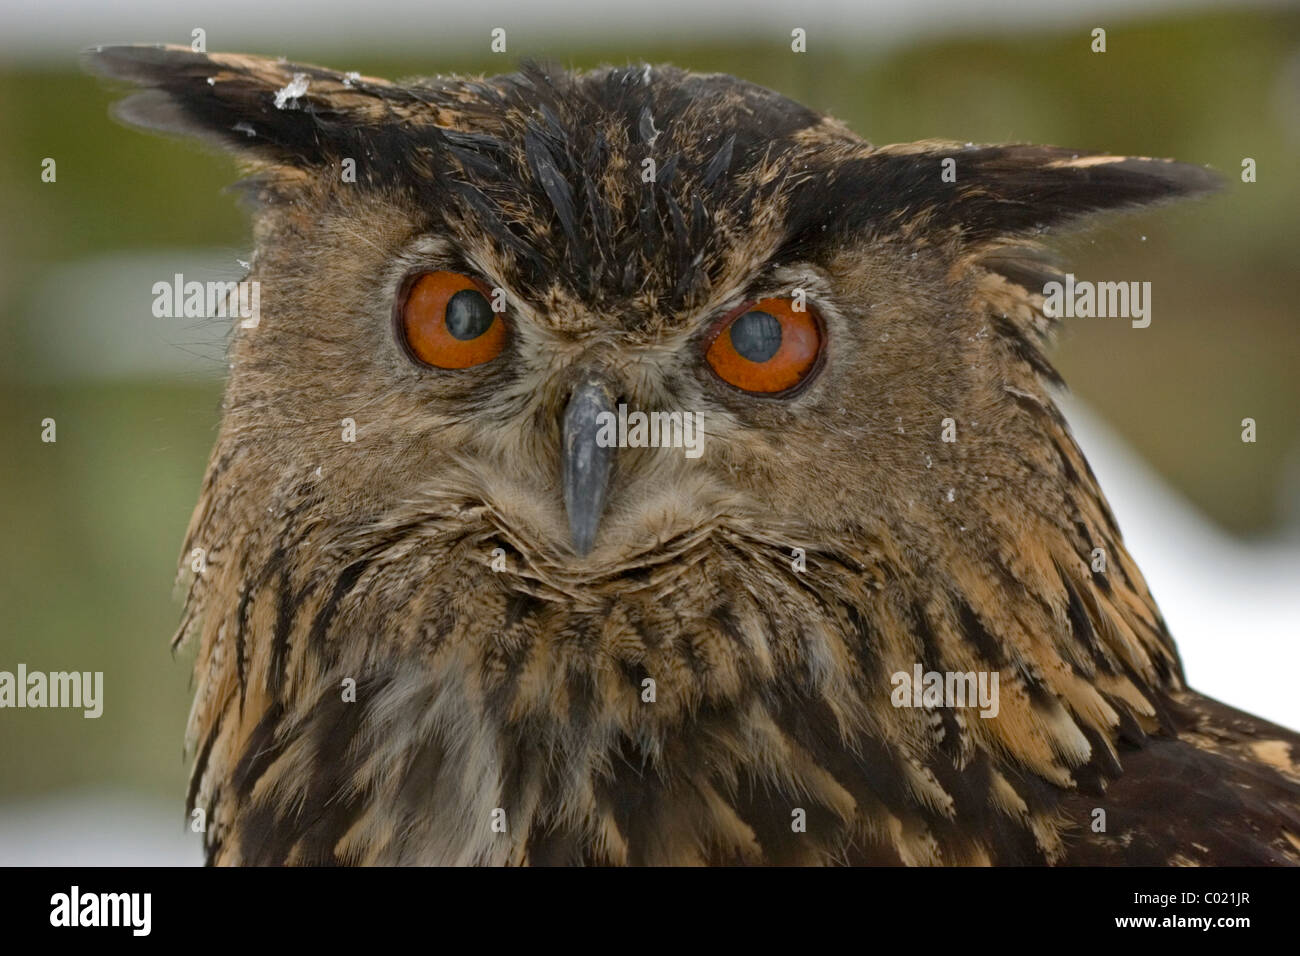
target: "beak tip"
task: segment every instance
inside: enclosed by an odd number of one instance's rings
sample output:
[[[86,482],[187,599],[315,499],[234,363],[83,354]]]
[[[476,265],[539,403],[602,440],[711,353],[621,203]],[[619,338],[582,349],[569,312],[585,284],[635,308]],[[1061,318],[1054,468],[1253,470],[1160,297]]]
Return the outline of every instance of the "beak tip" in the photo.
[[[570,538],[572,550],[580,557],[586,557],[593,549],[599,526],[599,514],[583,514],[581,509],[574,509],[574,513],[570,523]]]

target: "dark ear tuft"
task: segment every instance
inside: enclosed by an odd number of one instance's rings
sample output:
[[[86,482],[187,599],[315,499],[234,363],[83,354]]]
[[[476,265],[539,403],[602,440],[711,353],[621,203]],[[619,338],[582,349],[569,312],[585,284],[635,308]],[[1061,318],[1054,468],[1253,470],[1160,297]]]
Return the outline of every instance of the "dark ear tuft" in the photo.
[[[1208,168],[1161,159],[1087,153],[1055,147],[1007,146],[970,149],[956,157],[959,181],[963,164],[969,172],[972,188],[959,192],[956,205],[967,228],[986,235],[1026,233],[1055,226],[1104,210],[1129,208],[1212,192],[1221,186],[1220,176]]]
[[[94,48],[83,54],[83,64],[90,72],[148,87],[120,102],[115,113],[128,124],[148,129],[193,135],[263,161],[303,166],[317,164],[341,153],[359,126],[382,122],[411,100],[407,92],[382,80],[346,75],[318,67],[237,54],[200,53],[183,46],[116,46]]]
[[[950,230],[973,242],[1037,233],[1103,210],[1130,208],[1213,191],[1222,184],[1219,175],[1207,168],[1158,159],[1104,155],[1042,145],[978,146],[930,141],[883,147],[849,163],[835,178],[836,197],[825,197],[843,210],[848,230],[889,231],[918,227],[920,232]]]

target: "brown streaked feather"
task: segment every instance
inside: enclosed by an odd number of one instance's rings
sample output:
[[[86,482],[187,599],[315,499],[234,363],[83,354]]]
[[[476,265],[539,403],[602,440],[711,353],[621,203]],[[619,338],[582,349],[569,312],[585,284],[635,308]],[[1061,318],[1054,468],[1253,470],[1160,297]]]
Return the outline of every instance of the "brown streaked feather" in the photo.
[[[1240,866],[1300,864],[1300,734],[1243,713],[1204,696],[1189,692],[1177,695],[1172,703],[1178,728],[1177,738],[1159,737],[1120,750],[1124,773],[1112,782],[1102,797],[1091,800],[1076,795],[1067,799],[1062,808],[1079,826],[1068,838],[1064,863],[1083,865],[1185,865]],[[1105,810],[1106,833],[1092,832],[1093,809]]]

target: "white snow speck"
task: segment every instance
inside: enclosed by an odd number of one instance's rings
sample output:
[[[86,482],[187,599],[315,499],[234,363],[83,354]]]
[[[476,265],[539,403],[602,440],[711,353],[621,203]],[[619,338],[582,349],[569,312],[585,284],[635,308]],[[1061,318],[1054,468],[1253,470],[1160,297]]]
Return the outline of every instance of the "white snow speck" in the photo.
[[[948,488],[946,495],[946,500],[951,503],[955,500],[955,488]]]
[[[356,82],[360,80],[360,73],[355,71],[350,71],[345,74],[342,82],[345,87],[351,87],[352,83]]]
[[[205,80],[209,86],[215,86],[216,81],[214,77],[209,77]]]
[[[256,135],[254,128],[247,122],[242,121],[235,124],[232,128],[234,131],[241,132],[251,137]]]
[[[295,101],[307,92],[309,84],[306,74],[294,73],[291,82],[275,93],[274,104],[277,109],[296,108],[296,102],[290,107],[290,101]]]

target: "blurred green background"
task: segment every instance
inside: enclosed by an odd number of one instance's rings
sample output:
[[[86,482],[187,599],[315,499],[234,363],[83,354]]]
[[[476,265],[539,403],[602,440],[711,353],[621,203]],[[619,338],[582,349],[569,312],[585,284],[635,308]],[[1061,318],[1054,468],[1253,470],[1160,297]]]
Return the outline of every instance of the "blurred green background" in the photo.
[[[181,746],[189,695],[189,654],[167,651],[179,606],[172,591],[178,552],[218,419],[224,325],[150,317],[150,283],[194,264],[225,270],[247,252],[248,225],[224,187],[237,177],[231,160],[186,143],[142,135],[109,120],[112,93],[79,72],[74,52],[47,67],[0,65],[0,204],[5,220],[0,236],[0,506],[7,543],[0,551],[0,668],[104,670],[107,700],[103,718],[89,722],[73,711],[0,713],[0,801],[90,786],[119,787],[174,802],[179,827],[185,769]],[[1153,282],[1153,323],[1141,332],[1113,320],[1078,321],[1069,327],[1057,359],[1069,385],[1210,519],[1239,536],[1267,536],[1292,520],[1300,461],[1300,325],[1298,321],[1300,223],[1300,12],[1241,10],[1112,24],[1106,54],[1091,53],[1087,28],[912,41],[886,48],[821,48],[795,56],[783,35],[639,46],[627,35],[578,46],[512,44],[509,56],[463,55],[465,43],[399,59],[349,47],[287,44],[261,51],[392,78],[436,72],[502,72],[527,55],[579,66],[645,60],[740,75],[833,114],[876,144],[934,137],[980,142],[1028,141],[1175,158],[1216,166],[1228,180],[1223,194],[1199,203],[1124,217],[1058,243],[1079,277]],[[1248,415],[1259,421],[1260,443],[1242,446],[1239,422]],[[1240,183],[1241,160],[1258,160],[1258,184]],[[41,420],[57,419],[58,443],[40,442]],[[57,159],[57,183],[40,182],[42,158]],[[122,275],[141,277],[123,293]]]

